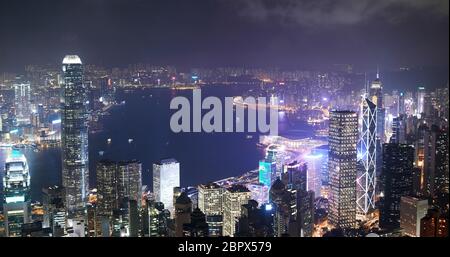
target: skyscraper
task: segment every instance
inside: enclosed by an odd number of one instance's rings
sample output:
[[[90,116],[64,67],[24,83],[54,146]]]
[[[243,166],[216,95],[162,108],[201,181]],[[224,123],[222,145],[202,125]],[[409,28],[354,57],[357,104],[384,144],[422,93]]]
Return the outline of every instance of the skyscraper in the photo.
[[[223,215],[223,196],[225,189],[221,187],[214,183],[204,184],[198,186],[198,207],[206,216],[213,215]]]
[[[20,237],[21,235],[22,225],[31,221],[30,192],[30,175],[27,161],[24,155],[17,151],[14,150],[7,158],[5,164],[5,171],[3,179],[3,206],[4,220],[6,236],[11,237]]]
[[[362,171],[361,168],[356,181],[357,187],[357,211],[363,215],[366,215],[371,209],[375,208],[375,199],[376,177],[376,146],[377,118],[376,105],[366,98],[363,102],[362,115],[362,126],[361,135],[359,141],[359,149],[360,161],[362,165]]]
[[[174,216],[175,224],[175,237],[179,237],[183,236],[183,225],[185,224],[189,224],[191,221],[192,206],[192,202],[191,200],[185,192],[182,192],[176,200],[174,206],[175,204],[175,212]]]
[[[308,190],[308,167],[305,163],[301,163],[296,161],[293,162],[285,165],[284,168],[285,170],[282,177],[283,182],[287,185],[287,188],[292,189],[306,191]]]
[[[43,201],[44,216],[43,225],[44,228],[49,227],[52,229],[54,236],[58,236],[57,231],[62,229],[65,227],[66,219],[66,211],[64,205],[65,195],[64,197],[65,191],[62,187],[56,186],[51,186],[42,190],[43,196],[42,195]]]
[[[382,165],[383,172],[382,178],[383,188],[383,197],[381,201],[380,214],[380,227],[387,229],[395,229],[400,227],[400,201],[402,196],[409,196],[412,192],[412,177],[414,157],[414,150],[410,145],[392,144],[383,144],[383,167]]]
[[[416,111],[416,116],[421,117],[422,113],[424,113],[425,109],[425,98],[426,92],[424,87],[418,87],[417,94]]]
[[[138,207],[140,207],[142,182],[141,173],[142,172],[141,163],[137,161],[123,161],[117,162],[106,160],[102,160],[97,163],[96,173],[97,175],[97,202],[98,216],[106,218],[111,222],[114,211],[123,208],[128,208],[129,204],[129,201],[134,201]]]
[[[26,82],[20,82],[14,84],[15,99],[15,103],[16,119],[17,124],[29,124],[30,122],[31,108],[31,96],[30,83]]]
[[[66,206],[69,217],[83,217],[85,213],[86,199],[89,189],[88,148],[87,99],[86,88],[83,82],[83,68],[82,63],[79,57],[75,55],[68,55],[63,59],[62,68],[63,72],[62,99],[62,175],[62,184],[66,191]]]
[[[223,232],[223,236],[234,236],[235,230],[236,219],[241,216],[241,206],[248,203],[251,198],[251,193],[245,186],[236,185],[226,190],[224,197]]]
[[[329,159],[328,161],[330,186],[329,205],[329,222],[336,227],[343,228],[353,228],[356,224],[356,178],[357,172],[356,168],[357,154],[358,122],[357,113],[350,111],[334,111],[330,113],[329,138]]]
[[[389,141],[391,143],[407,144],[406,143],[407,128],[406,123],[406,116],[403,114],[401,114],[397,117],[393,118],[392,127],[392,135]]]
[[[174,193],[174,188],[180,186],[180,166],[179,162],[174,159],[165,159],[157,163],[153,164],[153,191],[155,196],[155,200],[164,204],[165,208],[169,210],[173,218],[174,215],[174,207],[173,203],[174,201],[173,197]]]
[[[383,86],[379,76],[379,73],[377,71],[377,76],[376,78],[371,84],[369,91],[369,99],[372,103],[376,105],[377,110],[377,124],[376,128],[377,132],[377,137],[380,139],[381,143],[385,143],[385,110],[383,104]]]
[[[276,168],[276,162],[271,160],[266,159],[259,162],[259,181],[260,183],[265,185],[268,187],[270,187],[276,179],[277,175]]]
[[[420,237],[420,222],[423,217],[427,214],[428,208],[428,200],[423,200],[413,197],[406,196],[402,196],[400,203],[400,226],[404,231],[405,234],[412,237]]]
[[[297,216],[297,190],[293,189],[288,189],[284,183],[278,178],[273,184],[270,190],[270,204],[276,205],[275,222],[275,226],[274,231],[276,236],[282,236],[289,233],[290,230],[299,231],[299,227],[296,223],[296,227],[294,230],[291,226],[291,222],[296,220]],[[298,237],[300,233],[295,233]]]

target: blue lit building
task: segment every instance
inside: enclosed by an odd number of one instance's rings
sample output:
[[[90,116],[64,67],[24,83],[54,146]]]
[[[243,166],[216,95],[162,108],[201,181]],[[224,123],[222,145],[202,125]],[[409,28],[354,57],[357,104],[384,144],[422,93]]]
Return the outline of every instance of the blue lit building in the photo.
[[[271,161],[263,160],[259,162],[259,182],[264,185],[270,187],[276,179],[276,163]]]
[[[4,221],[6,236],[11,237],[20,237],[23,224],[30,222],[31,218],[30,195],[30,176],[27,161],[24,155],[17,151],[13,150],[10,156],[6,159],[5,166],[5,174],[3,178],[3,191],[4,189],[3,203]]]

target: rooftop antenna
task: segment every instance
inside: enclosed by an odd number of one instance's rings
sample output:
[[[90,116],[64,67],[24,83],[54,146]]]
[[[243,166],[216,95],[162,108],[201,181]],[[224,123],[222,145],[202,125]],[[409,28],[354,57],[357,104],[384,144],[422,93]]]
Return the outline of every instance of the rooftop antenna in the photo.
[[[369,92],[369,84],[367,78],[367,72],[364,73],[365,79],[364,78],[365,86],[365,97],[367,97]]]
[[[377,64],[377,68],[376,79],[377,79],[381,78],[379,76],[379,67]]]

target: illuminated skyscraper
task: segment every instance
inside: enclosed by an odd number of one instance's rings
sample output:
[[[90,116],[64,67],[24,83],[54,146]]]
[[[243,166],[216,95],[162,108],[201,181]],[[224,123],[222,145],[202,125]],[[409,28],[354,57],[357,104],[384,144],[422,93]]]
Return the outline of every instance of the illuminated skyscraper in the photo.
[[[371,209],[375,208],[375,199],[376,177],[376,159],[377,151],[376,153],[377,112],[376,105],[367,98],[363,100],[362,117],[362,126],[361,135],[359,141],[359,154],[358,158],[362,165],[362,170],[359,169],[357,180],[357,212],[365,216]]]
[[[79,57],[75,55],[68,55],[63,59],[62,68],[63,72],[62,99],[62,184],[66,191],[66,206],[69,217],[81,217],[85,216],[86,197],[88,196],[89,186],[88,150],[87,97],[86,87],[83,83],[83,70],[82,63]]]
[[[206,223],[208,224],[210,236],[221,236],[223,227],[223,204],[224,194],[226,189],[221,187],[214,183],[203,185],[198,186],[198,207],[206,216]]]
[[[308,191],[308,168],[307,164],[295,161],[293,162],[285,165],[284,168],[285,170],[282,177],[282,181],[287,185],[287,188],[292,189],[306,191]]]
[[[428,204],[428,200],[422,200],[414,197],[410,197],[406,196],[407,197],[401,197],[400,206],[400,226],[403,230],[406,235],[413,237],[420,237],[420,221],[427,213],[429,205]]]
[[[425,98],[426,92],[424,87],[418,87],[417,94],[416,111],[416,116],[421,117],[422,113],[424,113],[425,109]]]
[[[376,78],[371,84],[369,91],[369,99],[372,103],[376,105],[377,110],[376,120],[377,118],[377,127],[376,125],[377,136],[380,140],[382,145],[385,141],[385,110],[383,104],[383,91],[382,93],[383,86],[380,79],[379,74],[377,71],[377,76]]]
[[[264,186],[270,187],[276,179],[277,177],[276,166],[276,162],[269,160],[263,160],[259,162],[259,181],[260,183],[266,185]]]
[[[66,211],[64,205],[65,195],[64,197],[65,191],[62,187],[56,186],[51,186],[42,190],[43,205],[44,213],[43,227],[50,227],[53,232],[53,236],[60,236],[57,232],[64,229],[66,221]]]
[[[164,209],[164,205],[160,202],[149,201],[147,202],[148,214],[148,219],[149,219],[148,223],[149,229],[148,227],[150,237],[160,237],[167,236],[168,234],[167,222],[170,217],[170,212],[169,214],[168,210]]]
[[[214,183],[204,185],[203,184],[198,186],[198,207],[206,216],[213,215],[222,215],[223,209],[223,196],[225,189],[221,187]]]
[[[382,178],[383,188],[383,198],[381,199],[380,216],[380,228],[395,229],[400,227],[400,201],[402,196],[409,196],[412,192],[412,180],[414,156],[414,150],[410,145],[392,144],[383,144],[383,164],[382,168],[383,172]]]
[[[127,209],[131,200],[138,206],[140,206],[141,200],[141,192],[142,184],[141,171],[142,173],[141,163],[137,161],[125,161],[117,162],[106,160],[102,160],[97,163],[96,173],[97,177],[97,212],[100,219],[105,218],[112,222],[114,212],[122,208]]]
[[[7,157],[5,164],[5,171],[3,179],[3,199],[4,197],[3,206],[4,220],[6,236],[11,237],[20,237],[21,233],[22,225],[31,221],[30,192],[30,176],[27,161],[24,155],[17,151],[13,150],[12,154]]]
[[[309,191],[313,191],[316,196],[320,196],[321,194],[322,180],[322,169],[323,155],[319,154],[312,153],[305,156],[304,157],[307,164],[307,181],[308,185],[307,190]]]
[[[12,86],[14,86],[15,98],[15,102],[16,120],[17,124],[29,124],[30,122],[31,108],[31,100],[30,83],[26,82],[22,83],[17,83]]]
[[[248,203],[251,198],[251,193],[246,187],[238,185],[232,187],[227,189],[224,196],[224,205],[223,228],[223,236],[234,236],[235,230],[236,219],[241,216],[241,206]]]
[[[155,200],[164,204],[165,208],[169,210],[173,218],[174,214],[174,188],[180,186],[180,166],[179,162],[174,159],[165,159],[157,163],[153,164],[153,192],[155,196]]]
[[[401,113],[398,117],[394,118],[393,117],[392,128],[392,135],[389,141],[391,143],[406,144],[407,127],[406,123],[407,119],[406,115],[402,114]]]
[[[356,224],[356,182],[357,172],[356,168],[357,156],[358,120],[357,113],[350,111],[334,111],[330,113],[329,138],[329,159],[328,163],[329,173],[330,192],[329,199],[329,222],[336,227],[343,228],[353,228]]]

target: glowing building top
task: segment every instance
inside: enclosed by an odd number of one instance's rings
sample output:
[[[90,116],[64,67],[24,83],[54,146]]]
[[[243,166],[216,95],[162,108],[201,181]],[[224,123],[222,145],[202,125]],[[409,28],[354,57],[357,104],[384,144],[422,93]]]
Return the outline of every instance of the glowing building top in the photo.
[[[29,197],[30,183],[30,177],[28,165],[25,156],[18,151],[14,150],[7,158],[5,164],[5,176],[3,177],[4,197],[6,203],[19,202],[23,202],[27,201]]]
[[[75,55],[66,55],[63,60],[62,64],[82,64],[81,59],[80,60],[79,56]]]

